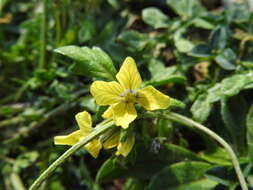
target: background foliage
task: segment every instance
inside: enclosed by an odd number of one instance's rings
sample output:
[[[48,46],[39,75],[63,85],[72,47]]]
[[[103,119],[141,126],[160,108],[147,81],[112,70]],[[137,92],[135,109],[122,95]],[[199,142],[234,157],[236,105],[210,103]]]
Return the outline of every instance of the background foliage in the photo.
[[[85,109],[92,113],[95,123],[100,121],[103,108],[96,105],[89,92],[89,84],[97,78],[110,79],[110,72],[116,72],[108,65],[113,64],[118,68],[126,56],[133,56],[136,60],[145,84],[152,84],[167,94],[184,102],[186,107],[177,111],[204,124],[224,138],[233,148],[240,159],[241,165],[250,187],[253,188],[253,171],[252,167],[253,157],[253,56],[253,15],[247,3],[224,1],[171,0],[123,1],[109,0],[105,1],[95,0],[67,0],[21,1],[0,0],[0,85],[1,89],[0,110],[0,161],[0,189],[13,189],[22,190],[29,186],[49,164],[65,151],[67,147],[53,145],[53,137],[60,134],[67,134],[77,128],[74,118],[76,113]],[[188,190],[192,189],[205,190],[240,189],[228,155],[217,143],[197,130],[174,124],[170,121],[161,119],[153,120],[141,119],[136,122],[138,135],[136,144],[131,154],[126,159],[114,157],[110,152],[102,152],[98,159],[94,159],[84,150],[79,151],[60,168],[43,184],[41,189],[61,190],[66,189],[106,189],[114,190],[121,189],[128,190],[157,189]]]

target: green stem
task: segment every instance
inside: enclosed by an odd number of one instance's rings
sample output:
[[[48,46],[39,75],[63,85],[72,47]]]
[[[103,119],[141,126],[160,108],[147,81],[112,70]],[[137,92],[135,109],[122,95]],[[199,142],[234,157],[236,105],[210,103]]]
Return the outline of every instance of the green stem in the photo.
[[[195,127],[207,134],[214,139],[220,143],[225,149],[229,154],[231,158],[232,162],[233,165],[240,183],[242,190],[248,190],[248,188],[245,179],[241,170],[239,162],[236,155],[233,150],[228,143],[224,140],[217,134],[203,125],[200,124],[186,117],[176,113],[171,112],[167,112],[169,113],[158,115],[166,119],[168,119],[176,122],[182,124],[192,127]]]
[[[40,42],[41,40],[40,51],[39,68],[39,69],[43,69],[45,65],[46,59],[46,53],[47,37],[47,24],[48,26],[47,17],[48,12],[47,9],[48,11],[47,5],[48,0],[43,0],[43,14],[41,26],[41,37]]]
[[[17,124],[24,121],[24,118],[21,116],[15,116],[17,117],[13,117],[13,118],[1,121],[0,122],[0,128],[8,126]]]
[[[60,114],[64,113],[73,108],[79,105],[79,101],[78,98],[82,95],[88,92],[89,91],[85,88],[86,89],[80,90],[74,93],[74,97],[72,101],[61,105],[57,107],[49,112],[44,114],[43,118],[35,122],[33,122],[28,126],[24,126],[20,127],[21,131],[20,129],[19,132],[14,134],[13,136],[4,141],[4,144],[12,143],[14,141],[23,136],[29,136],[32,132],[36,130],[38,133],[39,129],[39,128],[43,127],[46,122]],[[1,129],[1,125],[0,127]]]
[[[97,125],[94,131],[81,140],[70,148],[54,162],[38,177],[30,187],[29,190],[36,190],[45,179],[52,174],[53,171],[59,166],[68,158],[78,150],[81,148],[90,141],[97,137],[109,129],[114,125],[114,122],[109,119],[107,121]]]
[[[10,180],[15,190],[25,190],[24,184],[23,183],[19,175],[18,174],[13,172],[10,176]]]
[[[60,12],[60,8],[56,2],[55,4],[54,16],[55,22],[56,38],[56,43],[55,47],[58,48],[60,44],[62,33],[61,35],[62,31],[61,33],[61,27]]]

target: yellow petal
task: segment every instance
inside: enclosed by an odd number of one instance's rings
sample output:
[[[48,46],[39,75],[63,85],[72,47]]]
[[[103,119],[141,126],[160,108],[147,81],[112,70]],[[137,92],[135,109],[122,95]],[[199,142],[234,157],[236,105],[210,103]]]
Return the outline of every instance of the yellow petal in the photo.
[[[122,126],[124,128],[128,128],[129,124],[137,117],[137,114],[133,103],[126,103],[122,102],[115,105],[113,105],[113,112],[115,123],[118,126]]]
[[[142,80],[139,73],[135,62],[133,58],[129,57],[127,57],[124,61],[116,77],[119,82],[124,88],[124,90],[134,90],[140,88],[140,86],[142,82]]]
[[[118,102],[123,91],[123,89],[119,83],[114,81],[112,82],[97,81],[93,82],[90,88],[91,93],[94,97],[98,105],[110,105],[115,103]]]
[[[126,140],[125,142],[120,142],[117,148],[117,150],[116,155],[118,156],[119,155],[123,155],[125,157],[129,154],[133,147],[135,140],[135,139],[134,135],[129,135]]]
[[[157,90],[152,86],[148,86],[138,91],[138,95],[137,102],[140,104],[147,110],[165,109],[169,107],[170,103],[170,97],[164,94]]]
[[[106,119],[109,118],[113,117],[113,109],[112,108],[114,107],[111,106],[108,108],[107,109],[103,114],[102,117]]]
[[[57,145],[73,145],[77,143],[80,139],[84,137],[84,136],[81,130],[78,130],[68,135],[64,136],[58,136],[54,137],[54,143]]]
[[[90,133],[92,129],[92,122],[91,117],[89,113],[85,111],[81,112],[75,115],[75,117],[79,127],[84,134],[86,134],[85,136],[88,134],[86,133]]]
[[[97,139],[95,139],[85,145],[85,149],[95,158],[97,158],[98,154],[99,154],[101,147],[102,149],[102,145],[101,142]]]
[[[106,149],[110,149],[113,148],[117,146],[119,142],[120,132],[117,132],[113,134],[103,143],[103,147]]]

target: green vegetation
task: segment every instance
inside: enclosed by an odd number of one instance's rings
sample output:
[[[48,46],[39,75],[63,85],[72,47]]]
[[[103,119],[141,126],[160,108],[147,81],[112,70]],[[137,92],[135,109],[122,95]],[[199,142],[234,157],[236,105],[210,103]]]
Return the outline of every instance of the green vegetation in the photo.
[[[246,1],[225,2],[202,0],[127,0],[122,1],[110,0],[61,0],[26,1],[0,0],[0,159],[0,190],[27,190],[39,176],[70,147],[54,145],[54,137],[69,134],[78,129],[75,119],[76,114],[85,110],[91,114],[94,125],[98,126],[107,107],[98,105],[90,92],[90,86],[95,80],[113,81],[126,56],[134,57],[143,81],[142,87],[151,85],[173,99],[169,109],[148,112],[137,106],[138,117],[134,121],[130,132],[135,134],[135,142],[133,148],[127,157],[115,155],[116,149],[102,150],[96,160],[83,148],[72,153],[40,186],[39,190],[77,190],[81,189],[94,190],[196,190],[242,190],[235,170],[236,160],[222,143],[216,136],[209,133],[213,131],[231,146],[237,157],[249,189],[253,189],[253,41],[253,15]],[[72,146],[72,150],[85,143],[88,139],[83,139],[78,145]],[[121,130],[121,140],[128,133]]]

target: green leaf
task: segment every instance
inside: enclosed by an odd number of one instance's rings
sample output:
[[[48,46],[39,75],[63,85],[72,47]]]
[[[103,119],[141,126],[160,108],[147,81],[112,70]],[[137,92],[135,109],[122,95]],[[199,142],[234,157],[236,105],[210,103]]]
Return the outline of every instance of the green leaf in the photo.
[[[209,41],[211,45],[211,48],[214,49],[218,49],[222,50],[226,47],[228,39],[230,36],[230,31],[228,27],[229,26],[223,25],[218,25],[211,33],[209,37]]]
[[[201,28],[209,30],[214,28],[215,27],[212,23],[208,21],[203,18],[197,17],[199,18],[196,18],[191,21],[192,23],[195,27]]]
[[[170,107],[176,107],[181,108],[185,108],[186,105],[181,101],[177,99],[173,98],[170,98]]]
[[[181,83],[181,84],[185,82],[186,80],[187,79],[183,76],[179,75],[170,75],[172,76],[168,76],[166,79],[156,80],[152,80],[144,82],[145,87],[146,85],[159,86],[165,85],[171,83]]]
[[[140,182],[142,181],[138,180],[130,178],[131,179],[129,179],[125,182],[123,190],[144,190],[145,188],[144,184]]]
[[[107,79],[112,80],[114,80],[116,74],[116,70],[111,59],[104,51],[97,47],[90,48],[86,47],[69,46],[65,46],[54,50],[58,53],[66,56],[72,59],[76,62],[72,69],[74,73],[86,76],[93,77],[98,77]]]
[[[208,92],[207,101],[211,103],[217,102],[218,101],[223,97],[222,94],[221,89],[221,85],[220,83],[216,83],[213,87],[209,88],[207,92]]]
[[[129,46],[130,49],[134,51],[141,51],[148,47],[152,42],[152,41],[148,36],[147,34],[141,33],[134,30],[129,30],[131,31],[127,31],[120,34],[118,38],[118,41],[128,46]]]
[[[177,68],[175,66],[169,67],[166,68],[163,63],[163,62],[156,59],[151,59],[148,65],[148,70],[149,70],[151,74],[151,78],[155,80],[163,78],[165,78],[168,76],[173,74],[176,73]],[[166,76],[164,77],[164,74],[166,74]]]
[[[227,96],[233,96],[237,94],[247,86],[248,84],[253,83],[253,72],[249,72],[249,73],[233,75],[232,77],[225,78],[221,83],[221,91],[222,95]]]
[[[239,3],[233,2],[235,3],[231,3],[225,10],[225,17],[227,22],[230,23],[234,22],[235,23],[243,23],[248,21],[250,16],[250,6],[247,6],[247,3]]]
[[[224,149],[217,146],[215,149],[215,150],[203,152],[200,154],[201,158],[205,159],[207,161],[210,163],[211,163],[219,165],[227,166],[231,166],[231,160],[230,156]]]
[[[175,45],[179,52],[186,53],[191,51],[194,46],[192,42],[188,40],[181,37],[176,39],[175,40]]]
[[[188,161],[190,162],[183,162],[177,163],[165,168],[155,175],[152,178],[148,189],[152,190],[156,189],[157,190],[162,190],[166,189],[175,190],[209,190],[213,189],[218,183],[214,181],[210,180],[205,177],[204,176],[205,172],[212,167],[211,165],[203,162],[192,162]]]
[[[186,159],[190,160],[203,161],[201,158],[194,153],[186,149],[176,145],[170,144],[160,144],[160,142],[155,141],[152,146],[156,143],[156,151],[151,151],[152,147],[147,147],[142,144],[136,144],[137,148],[136,160],[135,163],[130,162],[123,166],[118,163],[112,158],[108,159],[101,167],[98,172],[96,178],[96,182],[100,183],[113,180],[114,179],[119,178],[132,177],[140,179],[149,179],[153,174],[169,164],[175,163],[176,162],[183,161]]]
[[[96,33],[96,30],[94,25],[91,20],[87,19],[86,19],[81,23],[81,27],[79,31],[78,32],[78,36],[79,42],[83,43],[88,41],[93,38]]]
[[[151,8],[145,8],[142,12],[142,18],[145,23],[155,28],[155,29],[168,27],[168,24],[169,20],[167,15],[166,15],[158,9],[154,7],[149,7]]]
[[[198,0],[166,0],[167,4],[179,15],[182,17],[190,18],[191,17],[199,16],[205,13],[206,11],[204,7],[202,6]]]
[[[215,57],[215,60],[223,69],[228,70],[235,70],[236,66],[235,64],[236,58],[236,56],[232,49],[225,49],[222,53]]]
[[[211,104],[208,100],[208,98],[207,94],[202,94],[198,96],[198,97],[193,104],[190,110],[193,115],[193,118],[201,123],[203,123],[208,117],[211,111]]]
[[[240,64],[249,69],[252,69],[253,67],[253,62],[249,60],[250,61],[241,61]]]
[[[65,189],[63,185],[60,181],[53,181],[50,185],[50,189],[57,190],[64,190]]]
[[[174,66],[169,67],[165,67],[163,63],[162,62],[155,59],[152,59],[149,64],[148,67],[149,70],[151,74],[151,80],[147,81],[144,82],[144,85],[148,85],[159,86],[171,83],[184,83],[186,80],[186,78],[179,73],[177,72],[177,68]]]
[[[158,127],[158,136],[160,137],[164,137],[169,141],[171,141],[173,136],[173,126],[171,121],[170,120],[160,119],[159,118]]]
[[[97,113],[99,108],[98,108],[99,106],[95,103],[95,99],[91,96],[86,96],[82,98],[80,104],[81,106],[91,112],[96,113]]]
[[[193,104],[190,110],[192,112],[193,116],[194,119],[202,123],[207,119],[211,111],[212,105],[214,103],[221,100],[222,98],[234,96],[238,94],[241,90],[246,89],[249,85],[253,83],[253,73],[249,71],[249,73],[233,75],[232,77],[229,77],[222,80],[221,83],[217,83],[212,87],[207,90],[207,94],[206,92],[198,96],[194,103]]]
[[[253,161],[253,106],[252,104],[247,115],[246,123],[247,129],[247,137],[248,151],[249,157],[252,163]]]
[[[221,104],[221,113],[223,121],[224,122],[226,127],[229,132],[233,142],[234,146],[237,150],[237,151],[242,153],[245,151],[246,133],[245,121],[247,108],[245,100],[240,96],[236,96],[229,99],[222,99]],[[240,110],[238,113],[238,106],[240,106]]]
[[[28,167],[33,163],[36,161],[39,156],[39,153],[35,151],[30,151],[32,152],[27,152],[18,156],[16,160],[15,159],[15,164],[13,166],[13,170],[14,172],[18,172],[19,173],[21,169],[24,169]]]
[[[193,47],[189,53],[190,56],[197,57],[203,57],[201,58],[205,57],[204,58],[212,56],[211,48],[206,44],[200,44],[196,45],[194,48]]]
[[[107,181],[109,181],[113,179],[118,178],[124,174],[124,169],[116,166],[113,158],[110,158],[104,162],[97,173],[96,177],[96,181],[97,183],[101,183]]]

